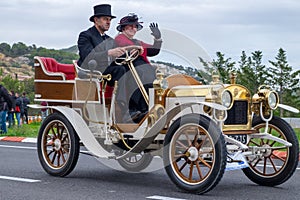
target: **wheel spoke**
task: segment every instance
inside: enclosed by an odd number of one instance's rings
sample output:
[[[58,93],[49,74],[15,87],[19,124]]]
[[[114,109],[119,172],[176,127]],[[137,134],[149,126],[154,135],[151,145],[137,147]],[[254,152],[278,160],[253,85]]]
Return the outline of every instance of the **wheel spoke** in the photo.
[[[267,160],[267,159],[268,158],[264,157],[263,171],[263,174],[266,174]]]
[[[56,139],[57,137],[57,133],[56,135],[53,125],[51,128],[52,135],[53,133],[53,138]]]
[[[193,175],[193,170],[194,162],[191,162],[190,165],[189,179],[190,180],[192,181]]]
[[[257,146],[261,146],[260,145],[256,143],[256,142],[251,139],[249,142],[249,145],[251,143]]]
[[[60,138],[62,141],[62,137],[64,136],[63,132],[64,134],[65,128],[63,125],[60,130]]]
[[[60,155],[61,157],[60,151],[58,151],[57,156],[57,165],[59,168],[60,164]]]
[[[200,166],[198,162],[196,162],[196,167],[201,181],[203,178],[203,177]]]
[[[56,151],[52,150],[47,154],[48,157],[54,152]]]
[[[57,152],[55,151],[54,150],[54,154],[52,158],[51,163],[54,164],[54,162],[57,156]]]
[[[268,133],[271,134],[272,130],[272,129],[273,128],[269,127]]]
[[[69,137],[68,136],[66,133],[61,140],[62,143],[66,141],[64,140]]]
[[[285,162],[285,159],[281,157],[277,156],[279,155],[274,154],[274,152],[272,152],[272,156],[273,156],[282,161]]]
[[[195,147],[199,150],[206,140],[207,138],[207,134],[202,141],[201,142],[201,143],[197,144],[199,145]]]
[[[192,143],[189,138],[187,133],[186,132],[184,133],[187,139],[188,145],[191,146],[192,146]]]
[[[60,149],[60,151],[63,162],[64,164],[66,161],[66,160],[64,156],[64,153],[62,149]]]
[[[275,164],[271,158],[270,156],[269,158],[270,162],[276,174],[277,171],[278,173],[278,171]]]
[[[196,131],[192,144],[194,145],[192,146],[196,146],[197,140],[198,139],[200,134],[199,133],[199,129],[197,129],[197,133]]]
[[[254,164],[255,165],[250,164],[253,166],[251,167],[256,167],[256,166],[259,162],[261,159],[259,157]],[[255,159],[250,162],[252,163],[254,161],[255,161]]]
[[[182,148],[187,149],[188,149],[188,146],[184,145],[182,142],[177,140],[176,143],[180,145]],[[178,148],[179,148],[179,147],[178,146]]]
[[[211,165],[204,160],[203,158],[199,157],[198,156],[198,160],[201,162],[206,166],[211,169]]]
[[[185,163],[180,167],[179,171],[181,172],[183,169],[188,163],[186,160]]]

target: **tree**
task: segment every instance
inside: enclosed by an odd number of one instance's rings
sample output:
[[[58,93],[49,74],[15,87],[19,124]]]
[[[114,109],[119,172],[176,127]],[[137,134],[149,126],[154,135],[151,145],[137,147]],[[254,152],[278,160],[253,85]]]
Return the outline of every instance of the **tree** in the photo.
[[[213,59],[212,64],[212,65],[216,67],[220,75],[220,80],[224,83],[229,83],[230,81],[230,73],[231,71],[235,71],[234,64],[235,66],[235,62],[230,62],[231,58],[225,58],[225,54],[220,53],[222,52],[218,52],[216,53],[217,57],[217,60]]]
[[[286,51],[281,48],[280,48],[276,57],[275,56],[275,61],[268,60],[270,61],[268,62],[272,64],[271,65],[268,70],[269,70],[272,75],[272,77],[269,81],[270,85],[278,92],[281,104],[282,103],[297,103],[297,102],[291,102],[291,98],[294,96],[296,91],[299,91],[300,85],[299,86],[300,80],[300,70],[298,70],[294,72],[293,71],[292,67],[288,64],[286,53]],[[282,108],[280,111],[280,117],[284,116],[284,112]],[[294,105],[295,106],[294,104],[290,104],[290,105]],[[299,105],[299,101],[298,102],[298,106]],[[298,95],[298,101],[299,97]]]
[[[24,55],[28,53],[28,48],[24,43],[20,42],[13,44],[11,50],[11,55],[12,57],[16,57]]]
[[[17,79],[12,78],[10,75],[8,75],[3,78],[2,77],[1,84],[9,90],[12,90],[16,92],[20,93],[24,91],[24,86],[23,82],[21,82]]]
[[[231,58],[225,58],[225,54],[223,54],[220,52],[216,52],[216,56],[218,57],[211,62],[208,62],[203,59],[204,58],[199,57],[200,63],[204,66],[204,70],[202,71],[201,69],[198,73],[198,76],[206,83],[208,83],[208,80],[210,80],[209,76],[208,78],[208,73],[212,74],[212,71],[217,70],[220,76],[220,80],[224,83],[229,83],[230,81],[230,73],[231,71],[235,71],[234,64],[235,66],[235,62],[230,62]]]
[[[209,84],[210,83],[212,79],[211,75],[212,73],[215,69],[211,64],[210,62],[205,61],[202,57],[198,57],[200,62],[203,66],[203,70],[200,66],[200,70],[197,73],[197,74],[199,77],[201,82],[205,84]]]
[[[0,46],[0,52],[6,55],[10,55],[10,52],[11,48],[9,44],[5,43],[1,43]]]
[[[239,63],[238,78],[237,82],[242,85],[243,85],[249,89],[252,94],[256,93],[259,86],[265,84],[267,79],[269,75],[266,69],[266,66],[262,64],[262,59],[263,55],[261,51],[256,51],[251,53],[252,55],[251,57],[247,57],[245,51],[242,51],[242,54]]]

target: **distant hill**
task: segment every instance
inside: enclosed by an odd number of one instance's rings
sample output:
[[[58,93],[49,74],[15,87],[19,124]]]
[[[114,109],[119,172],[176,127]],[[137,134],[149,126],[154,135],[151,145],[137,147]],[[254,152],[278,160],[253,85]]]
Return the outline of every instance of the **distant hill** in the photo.
[[[26,77],[27,76],[33,77],[34,75],[33,67],[34,61],[34,56],[38,56],[49,57],[55,58],[58,62],[63,63],[72,63],[72,60],[76,60],[79,58],[77,44],[67,48],[63,48],[59,50],[52,49],[48,49],[44,47],[28,46],[23,43],[19,42],[14,44],[11,46],[6,43],[0,43],[0,68],[3,74],[1,75],[10,74],[14,76],[19,73],[19,78],[22,76]],[[160,61],[151,61],[151,63],[159,68],[167,76],[171,74],[186,74],[191,76],[198,80],[200,80],[196,69],[180,65],[174,65],[173,63],[169,63]]]
[[[74,45],[68,48],[64,48],[59,50],[71,53],[78,54],[78,49],[77,45]]]
[[[34,77],[34,70],[32,66],[28,64],[31,62],[30,61],[29,58],[22,56],[17,57],[13,58],[0,53],[0,75],[3,77],[7,75],[9,75],[14,78],[18,78],[16,79],[21,80],[28,79]]]

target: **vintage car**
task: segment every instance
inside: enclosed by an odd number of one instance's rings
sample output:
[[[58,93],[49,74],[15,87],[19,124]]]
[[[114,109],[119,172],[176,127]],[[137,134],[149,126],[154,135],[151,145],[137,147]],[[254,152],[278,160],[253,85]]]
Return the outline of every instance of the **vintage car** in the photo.
[[[98,158],[114,159],[125,169],[129,171],[143,171],[151,162],[154,155],[162,157],[165,169],[169,177],[176,186],[185,191],[198,194],[202,194],[211,190],[218,184],[226,170],[242,169],[248,178],[259,185],[272,186],[281,184],[288,180],[296,170],[299,157],[298,141],[294,131],[289,124],[282,119],[273,115],[273,110],[279,107],[295,112],[300,112],[296,109],[279,103],[278,94],[269,87],[264,85],[259,87],[258,92],[252,95],[246,87],[236,84],[236,76],[232,72],[231,83],[225,84],[221,83],[217,74],[213,74],[213,80],[210,85],[204,85],[190,76],[177,74],[166,77],[158,71],[157,78],[153,83],[153,87],[147,94],[134,69],[132,62],[138,55],[137,51],[130,51],[125,58],[118,59],[117,63],[129,66],[142,93],[149,106],[149,113],[138,123],[118,123],[119,111],[115,98],[117,87],[108,87],[105,82],[112,77],[93,70],[94,60],[90,61],[90,70],[82,69],[74,64],[62,64],[51,58],[35,56],[35,102],[47,101],[50,114],[43,121],[39,131],[37,144],[40,163],[46,172],[54,176],[66,176],[73,170],[77,162],[82,144],[87,149],[89,154]],[[35,104],[30,107],[39,109],[46,107]]]

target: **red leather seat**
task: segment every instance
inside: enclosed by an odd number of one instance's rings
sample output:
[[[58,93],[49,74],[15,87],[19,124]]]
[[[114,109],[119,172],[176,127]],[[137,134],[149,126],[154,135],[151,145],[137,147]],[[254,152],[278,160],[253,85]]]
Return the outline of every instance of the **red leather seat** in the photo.
[[[74,80],[76,75],[75,74],[75,69],[73,64],[63,64],[59,63],[53,58],[44,57],[40,57],[47,71],[52,72],[60,72],[65,74],[67,80]]]

